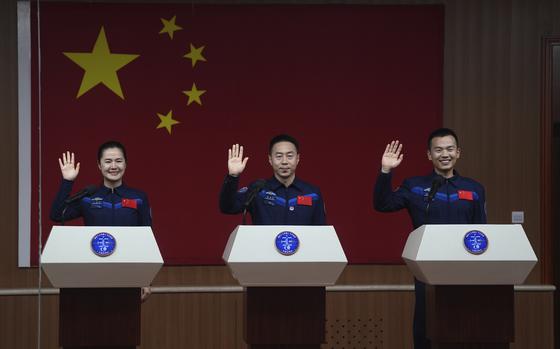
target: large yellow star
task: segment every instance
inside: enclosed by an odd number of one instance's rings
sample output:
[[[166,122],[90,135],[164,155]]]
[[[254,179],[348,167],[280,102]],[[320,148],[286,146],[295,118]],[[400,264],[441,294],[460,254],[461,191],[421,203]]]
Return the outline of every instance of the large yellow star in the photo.
[[[156,129],[162,128],[165,127],[170,135],[172,132],[172,126],[181,123],[178,121],[173,119],[172,116],[172,110],[171,110],[166,114],[168,115],[164,115],[157,113],[157,115],[160,119],[161,120],[159,125],[158,125]]]
[[[102,26],[93,48],[92,52],[82,53],[84,52],[63,52],[64,55],[85,70],[81,85],[76,98],[78,98],[91,89],[101,83],[123,99],[124,97],[119,80],[117,75],[117,71],[138,57],[140,55],[134,54],[111,54],[104,29]]]
[[[162,34],[166,33],[169,35],[170,39],[173,39],[173,36],[175,31],[182,30],[183,28],[175,24],[176,18],[176,16],[174,16],[169,20],[165,20],[167,19],[160,18],[163,24],[163,27],[159,33],[160,34]]]
[[[203,58],[202,51],[204,50],[205,46],[200,46],[202,47],[197,48],[191,44],[190,45],[190,52],[184,55],[183,57],[191,59],[192,63],[192,67],[194,67],[197,62],[198,61],[202,61],[206,62],[206,60],[204,56]]]
[[[183,91],[184,94],[188,96],[188,100],[187,105],[189,105],[193,102],[195,102],[199,104],[199,105],[203,105],[201,101],[200,96],[206,92],[206,90],[198,90],[194,82],[191,89],[192,90]]]

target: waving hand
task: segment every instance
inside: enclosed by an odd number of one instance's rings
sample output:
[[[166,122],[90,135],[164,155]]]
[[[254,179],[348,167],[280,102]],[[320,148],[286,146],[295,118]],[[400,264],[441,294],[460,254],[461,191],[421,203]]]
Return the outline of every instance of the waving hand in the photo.
[[[61,172],[64,179],[72,181],[78,176],[79,171],[80,167],[80,163],[75,164],[74,153],[67,152],[62,154],[62,158],[58,159],[60,167]]]
[[[243,147],[238,144],[234,144],[228,151],[228,170],[230,175],[236,177],[240,175],[243,172],[248,161],[248,157],[243,158]]]
[[[391,170],[399,166],[403,159],[404,155],[405,154],[401,153],[403,145],[398,141],[393,141],[389,144],[387,144],[385,151],[383,154],[381,163],[382,167],[382,172],[387,173],[391,172]]]

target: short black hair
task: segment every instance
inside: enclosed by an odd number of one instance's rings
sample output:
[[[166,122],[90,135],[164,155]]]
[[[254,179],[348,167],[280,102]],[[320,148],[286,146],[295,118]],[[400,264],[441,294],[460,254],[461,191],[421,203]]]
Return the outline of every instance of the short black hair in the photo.
[[[281,142],[289,142],[293,144],[294,144],[297,153],[299,153],[299,142],[293,137],[289,135],[285,134],[281,134],[274,137],[270,140],[269,147],[269,154],[271,154],[272,149],[275,144]]]
[[[127,157],[125,148],[123,144],[117,141],[115,141],[111,140],[106,142],[99,146],[97,155],[98,163],[99,163],[103,155],[103,152],[108,149],[112,148],[116,148],[120,149],[123,155],[125,162],[127,159]]]
[[[459,147],[459,142],[458,138],[456,134],[452,129],[446,128],[439,128],[435,130],[429,135],[427,145],[429,151],[431,148],[431,142],[433,138],[439,137],[452,136],[455,140],[457,147]]]

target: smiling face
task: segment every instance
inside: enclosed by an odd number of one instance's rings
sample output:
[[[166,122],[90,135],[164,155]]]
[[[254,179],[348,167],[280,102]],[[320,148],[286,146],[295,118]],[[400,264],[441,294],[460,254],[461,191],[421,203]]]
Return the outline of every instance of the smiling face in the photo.
[[[269,162],[273,170],[275,177],[280,181],[284,183],[291,183],[295,177],[295,172],[300,159],[296,147],[293,143],[286,141],[282,141],[273,145],[269,155]]]
[[[434,137],[431,141],[430,148],[427,153],[428,159],[432,161],[435,172],[444,177],[449,178],[453,176],[453,171],[456,162],[460,157],[460,150],[454,137],[450,135],[440,137]]]
[[[98,167],[103,177],[105,186],[111,188],[119,187],[122,183],[122,178],[125,172],[126,168],[126,161],[122,151],[118,148],[114,147],[105,149],[98,163]]]

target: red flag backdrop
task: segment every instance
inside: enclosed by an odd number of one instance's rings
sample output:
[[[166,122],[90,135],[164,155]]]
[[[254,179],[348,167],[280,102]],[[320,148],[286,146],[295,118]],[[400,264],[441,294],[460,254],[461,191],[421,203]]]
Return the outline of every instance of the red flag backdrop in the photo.
[[[34,133],[34,158],[42,160],[42,203],[44,240],[52,225],[47,215],[61,179],[57,159],[67,149],[75,152],[82,167],[74,190],[101,182],[95,161],[98,144],[114,138],[126,144],[129,157],[125,183],[147,192],[151,202],[155,235],[167,264],[222,264],[221,255],[228,235],[240,221],[240,217],[221,215],[218,209],[218,193],[227,168],[227,148],[234,142],[242,143],[250,159],[241,183],[272,175],[267,160],[268,139],[279,133],[289,133],[301,141],[301,159],[297,176],[320,187],[325,198],[328,223],[335,226],[350,263],[397,263],[411,225],[405,213],[381,214],[372,210],[372,190],[385,144],[396,137],[404,143],[406,158],[396,174],[395,186],[407,175],[426,173],[431,167],[425,156],[425,139],[430,131],[442,124],[443,6],[433,6],[217,5],[46,3],[41,3],[41,51],[42,75],[41,153]],[[38,162],[33,162],[33,200],[37,200]],[[33,87],[33,126],[38,126],[37,89]],[[31,227],[38,229],[36,220]]]

